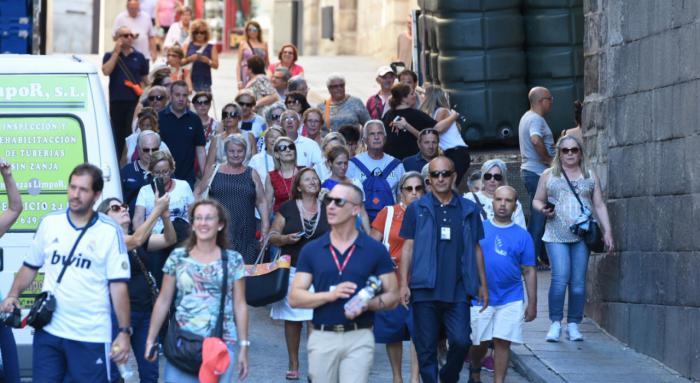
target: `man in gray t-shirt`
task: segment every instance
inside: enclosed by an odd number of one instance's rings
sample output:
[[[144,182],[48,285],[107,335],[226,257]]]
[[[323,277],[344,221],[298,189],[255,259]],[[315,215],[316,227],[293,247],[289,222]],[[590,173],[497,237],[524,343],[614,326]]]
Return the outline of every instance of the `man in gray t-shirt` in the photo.
[[[549,90],[543,87],[535,87],[530,90],[528,96],[530,108],[521,118],[519,125],[519,143],[522,160],[521,171],[522,179],[528,192],[531,206],[536,191],[540,176],[545,169],[549,167],[555,153],[553,133],[543,117],[552,110],[553,98]],[[546,220],[543,214],[531,208],[528,223],[528,231],[531,235],[535,246],[535,252],[538,264],[548,263],[543,247],[542,238]]]

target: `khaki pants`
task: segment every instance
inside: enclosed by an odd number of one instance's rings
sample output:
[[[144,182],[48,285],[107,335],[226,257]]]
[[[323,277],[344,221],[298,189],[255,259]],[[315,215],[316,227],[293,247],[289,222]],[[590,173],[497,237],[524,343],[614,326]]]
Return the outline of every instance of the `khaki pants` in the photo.
[[[308,339],[309,376],[313,383],[364,383],[368,381],[370,369],[373,363],[373,358],[375,350],[375,342],[373,333],[371,329],[362,329],[343,333],[327,331],[313,331]]]

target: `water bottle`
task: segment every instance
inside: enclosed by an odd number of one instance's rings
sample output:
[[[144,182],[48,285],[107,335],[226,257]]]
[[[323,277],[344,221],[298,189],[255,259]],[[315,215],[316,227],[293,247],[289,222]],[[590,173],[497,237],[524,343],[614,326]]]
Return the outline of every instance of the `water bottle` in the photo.
[[[126,363],[122,364],[117,364],[117,367],[119,371],[121,378],[125,381],[128,379],[134,378],[134,372],[132,368],[127,364],[129,363]]]
[[[346,315],[355,316],[359,315],[362,311],[363,306],[378,294],[382,288],[382,282],[377,276],[370,276],[365,287],[362,289],[347,302],[344,306]]]

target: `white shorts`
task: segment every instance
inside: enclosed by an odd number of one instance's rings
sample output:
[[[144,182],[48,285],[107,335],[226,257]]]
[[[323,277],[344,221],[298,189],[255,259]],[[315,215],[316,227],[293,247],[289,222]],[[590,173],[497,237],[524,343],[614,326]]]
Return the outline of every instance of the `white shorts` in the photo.
[[[289,290],[291,290],[292,284],[296,270],[297,269],[291,266],[289,276],[289,288],[287,296],[283,299],[275,303],[271,304],[271,311],[270,315],[273,320],[300,321],[311,321],[313,318],[313,309],[297,308],[292,308],[289,304],[288,298]],[[310,292],[314,292],[312,285],[309,289]]]
[[[490,341],[494,338],[505,340],[518,344],[523,344],[522,333],[522,326],[524,319],[525,306],[523,300],[513,302],[498,306],[489,306],[480,314],[481,306],[474,306],[470,308],[471,328],[471,340],[474,345],[479,345],[481,342]]]

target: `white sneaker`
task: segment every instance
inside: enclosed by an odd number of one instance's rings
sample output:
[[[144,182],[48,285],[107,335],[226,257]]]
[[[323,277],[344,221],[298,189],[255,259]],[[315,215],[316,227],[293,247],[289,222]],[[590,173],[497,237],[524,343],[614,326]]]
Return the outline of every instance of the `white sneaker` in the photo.
[[[546,341],[549,342],[558,342],[560,337],[561,329],[561,323],[558,321],[554,321],[550,326],[549,330],[546,336]]]
[[[568,323],[567,326],[567,331],[568,339],[571,341],[583,341],[583,337],[578,328],[578,325],[575,323]]]

